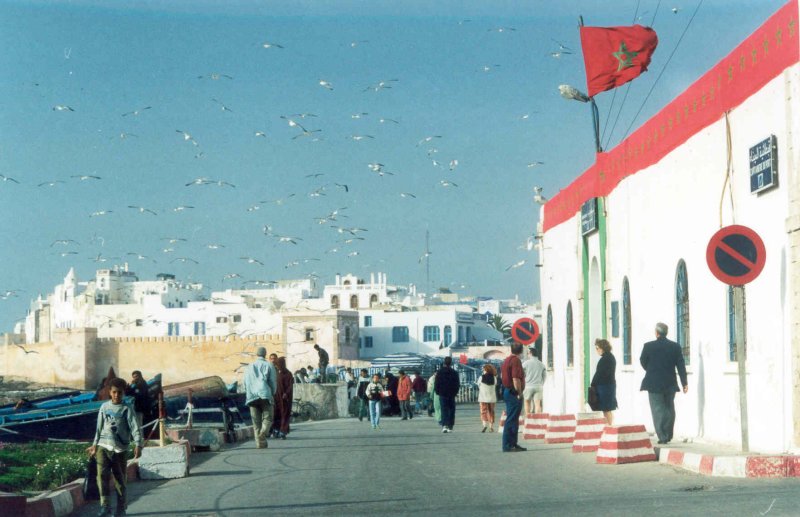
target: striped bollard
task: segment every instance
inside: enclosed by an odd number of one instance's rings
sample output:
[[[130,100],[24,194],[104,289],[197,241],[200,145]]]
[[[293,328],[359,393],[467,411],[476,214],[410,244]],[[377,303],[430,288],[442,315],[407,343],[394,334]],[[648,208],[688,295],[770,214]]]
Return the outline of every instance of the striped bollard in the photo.
[[[529,413],[526,418],[523,436],[524,440],[529,440],[544,439],[549,417],[548,413]]]
[[[596,462],[603,464],[619,464],[652,461],[657,460],[652,443],[644,425],[628,425],[626,426],[605,426],[597,451]]]
[[[545,432],[544,443],[548,444],[565,443],[572,443],[575,435],[576,421],[574,413],[566,415],[549,415],[547,427]]]
[[[606,420],[601,412],[586,412],[576,414],[576,425],[575,438],[573,443],[572,452],[576,453],[597,451],[603,431],[606,425]]]

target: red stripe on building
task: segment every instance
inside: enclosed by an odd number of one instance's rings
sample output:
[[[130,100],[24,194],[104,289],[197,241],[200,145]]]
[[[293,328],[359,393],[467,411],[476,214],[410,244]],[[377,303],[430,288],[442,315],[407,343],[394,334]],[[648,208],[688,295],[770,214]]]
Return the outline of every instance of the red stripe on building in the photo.
[[[596,154],[596,163],[544,205],[544,217],[543,226],[546,231],[572,218],[587,199],[608,195],[625,178],[654,164],[703,129],[716,122],[728,111],[739,105],[790,66],[798,62],[800,51],[798,40],[798,1],[790,0],[732,52],[618,146],[608,152]]]

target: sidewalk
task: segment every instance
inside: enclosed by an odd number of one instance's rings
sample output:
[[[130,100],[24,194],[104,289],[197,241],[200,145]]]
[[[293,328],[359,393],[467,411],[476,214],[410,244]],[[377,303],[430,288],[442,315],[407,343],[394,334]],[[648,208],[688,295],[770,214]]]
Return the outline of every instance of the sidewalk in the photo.
[[[764,454],[753,452],[742,452],[734,448],[699,442],[684,442],[676,441],[664,446],[656,444],[655,449],[659,463],[679,467],[686,470],[704,475],[718,477],[757,478],[789,478],[800,477],[800,456],[786,453],[780,454]]]

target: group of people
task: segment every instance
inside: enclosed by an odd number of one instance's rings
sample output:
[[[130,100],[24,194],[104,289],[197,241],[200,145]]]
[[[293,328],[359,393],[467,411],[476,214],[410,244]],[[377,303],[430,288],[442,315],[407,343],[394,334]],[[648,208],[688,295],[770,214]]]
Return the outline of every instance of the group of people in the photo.
[[[244,376],[245,402],[249,409],[254,428],[255,439],[257,448],[268,448],[267,437],[273,437],[285,439],[290,431],[290,423],[293,398],[293,388],[295,380],[291,372],[287,369],[285,357],[279,357],[273,352],[266,361],[266,351],[265,347],[258,347],[256,361],[246,367]]]
[[[295,382],[300,383],[323,383],[328,382],[328,375],[329,355],[325,349],[316,344],[315,343],[314,348],[317,352],[319,357],[318,368],[316,369],[311,365],[307,365],[306,367],[302,367],[294,372],[293,377]]]

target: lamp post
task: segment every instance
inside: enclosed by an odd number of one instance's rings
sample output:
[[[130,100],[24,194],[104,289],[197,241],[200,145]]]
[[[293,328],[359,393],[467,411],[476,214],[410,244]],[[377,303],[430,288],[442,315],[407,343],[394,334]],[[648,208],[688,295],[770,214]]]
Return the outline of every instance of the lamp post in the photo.
[[[570,85],[563,84],[559,86],[559,91],[562,97],[569,100],[574,100],[585,103],[590,103],[591,107],[592,118],[596,152],[598,153],[602,152],[599,137],[599,113],[594,99]]]

